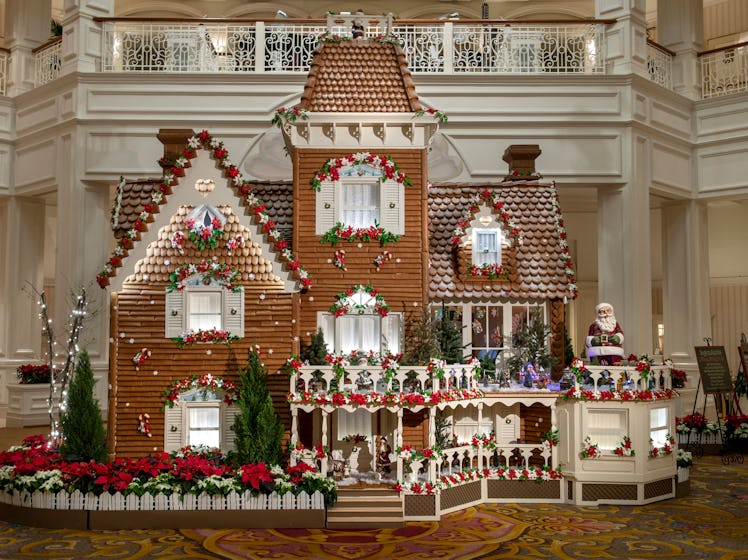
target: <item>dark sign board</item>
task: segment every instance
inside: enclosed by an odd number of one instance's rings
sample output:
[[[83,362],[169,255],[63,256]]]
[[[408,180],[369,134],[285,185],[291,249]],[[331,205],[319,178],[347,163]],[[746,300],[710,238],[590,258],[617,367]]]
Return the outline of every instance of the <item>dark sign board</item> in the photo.
[[[695,347],[697,361],[704,392],[711,393],[732,392],[732,381],[725,351],[724,346],[702,346],[700,347]]]

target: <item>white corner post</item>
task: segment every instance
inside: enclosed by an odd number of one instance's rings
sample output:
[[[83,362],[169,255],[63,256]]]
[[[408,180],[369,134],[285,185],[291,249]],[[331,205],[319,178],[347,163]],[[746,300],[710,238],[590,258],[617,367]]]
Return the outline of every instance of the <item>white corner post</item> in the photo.
[[[610,303],[614,306],[616,316],[624,331],[625,336],[624,349],[627,354],[651,354],[653,345],[652,328],[652,289],[649,186],[650,182],[650,139],[634,133],[624,141],[632,166],[625,178],[627,182],[620,188],[598,189],[598,300]]]
[[[35,88],[35,58],[32,50],[46,41],[50,38],[51,6],[50,0],[5,0],[5,22],[4,26],[5,46],[10,52],[9,66],[6,77],[6,87],[7,95],[12,97]]]
[[[696,385],[699,378],[694,351],[695,346],[704,345],[703,337],[711,337],[711,317],[709,287],[708,218],[706,205],[697,201],[684,200],[666,203],[662,208],[663,298],[664,354],[672,358],[675,366],[687,372],[689,381],[686,389],[682,391],[681,406],[691,406]],[[682,416],[686,412],[682,409],[677,414]]]
[[[599,19],[615,19],[617,22],[607,27],[605,35],[605,45],[606,59],[609,73],[618,74],[636,74],[647,77],[646,60],[647,49],[646,40],[646,0],[595,0],[595,17]]]
[[[698,53],[704,49],[703,16],[703,0],[658,0],[657,7],[657,42],[667,48],[676,53],[673,62],[673,90],[693,100],[700,99],[701,95],[701,76]]]
[[[65,0],[63,20],[62,63],[61,74],[67,74],[75,72],[95,72],[101,70],[102,43],[102,25],[94,21],[93,17],[110,17],[114,15],[114,0]]]

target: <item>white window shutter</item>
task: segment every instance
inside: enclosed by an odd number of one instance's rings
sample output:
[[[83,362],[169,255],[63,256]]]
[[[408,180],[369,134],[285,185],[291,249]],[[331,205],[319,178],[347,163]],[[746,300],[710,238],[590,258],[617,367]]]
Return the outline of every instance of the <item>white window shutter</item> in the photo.
[[[336,222],[335,193],[335,183],[331,181],[322,181],[320,191],[316,193],[316,220],[315,235],[322,235],[333,227]]]
[[[166,293],[165,304],[165,338],[173,338],[179,336],[185,329],[185,294],[183,290],[176,290]]]
[[[504,444],[514,442],[519,438],[520,432],[519,404],[515,404],[510,407],[507,415],[503,418],[500,418],[498,422],[498,427],[497,442],[500,444]]]
[[[404,228],[404,186],[393,180],[383,180],[381,183],[380,200],[380,225],[386,230],[397,235],[402,235],[405,233]]]
[[[402,317],[400,313],[394,313],[390,312],[386,317],[382,318],[381,328],[382,334],[382,351],[386,350],[392,354],[398,354],[401,348],[400,341],[400,330]]]
[[[333,314],[324,312],[318,312],[317,321],[318,328],[322,330],[328,353],[333,353],[335,350],[335,318]]]
[[[239,410],[238,405],[235,404],[230,406],[225,404],[222,405],[221,430],[221,452],[225,453],[229,451],[235,450],[235,443],[236,435],[233,429],[236,416]]]
[[[244,288],[242,286],[237,292],[227,289],[224,292],[223,328],[232,335],[244,337]]]
[[[178,450],[182,447],[183,433],[184,429],[183,422],[183,414],[182,416],[183,407],[179,402],[172,407],[166,406],[165,410],[164,443],[164,452],[169,452]]]

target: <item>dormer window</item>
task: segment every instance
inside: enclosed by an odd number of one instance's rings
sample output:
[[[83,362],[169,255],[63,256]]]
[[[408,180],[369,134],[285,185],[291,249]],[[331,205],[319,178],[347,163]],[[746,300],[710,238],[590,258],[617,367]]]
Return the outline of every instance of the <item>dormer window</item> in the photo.
[[[478,266],[489,265],[496,265],[501,264],[501,255],[502,233],[498,227],[492,228],[477,228],[473,230],[473,264]]]

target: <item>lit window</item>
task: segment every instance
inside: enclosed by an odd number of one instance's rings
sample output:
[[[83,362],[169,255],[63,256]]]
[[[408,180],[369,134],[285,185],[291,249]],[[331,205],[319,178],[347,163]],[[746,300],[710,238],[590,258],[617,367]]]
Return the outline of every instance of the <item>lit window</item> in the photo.
[[[220,448],[220,406],[200,406],[192,405],[188,410],[187,445],[194,446],[206,446],[212,448]]]
[[[650,410],[650,437],[652,446],[657,447],[662,447],[668,442],[667,435],[669,431],[668,420],[668,408],[664,407],[660,408],[654,408]]]
[[[473,232],[473,264],[480,266],[486,264],[501,264],[501,230],[493,228],[479,229],[475,228]]]
[[[195,331],[200,330],[222,329],[222,295],[221,291],[189,291],[187,301],[187,328]]]
[[[363,182],[346,182],[341,184],[341,199],[342,199],[340,220],[344,225],[356,228],[365,228],[379,223],[379,181],[373,182],[369,181]]]

